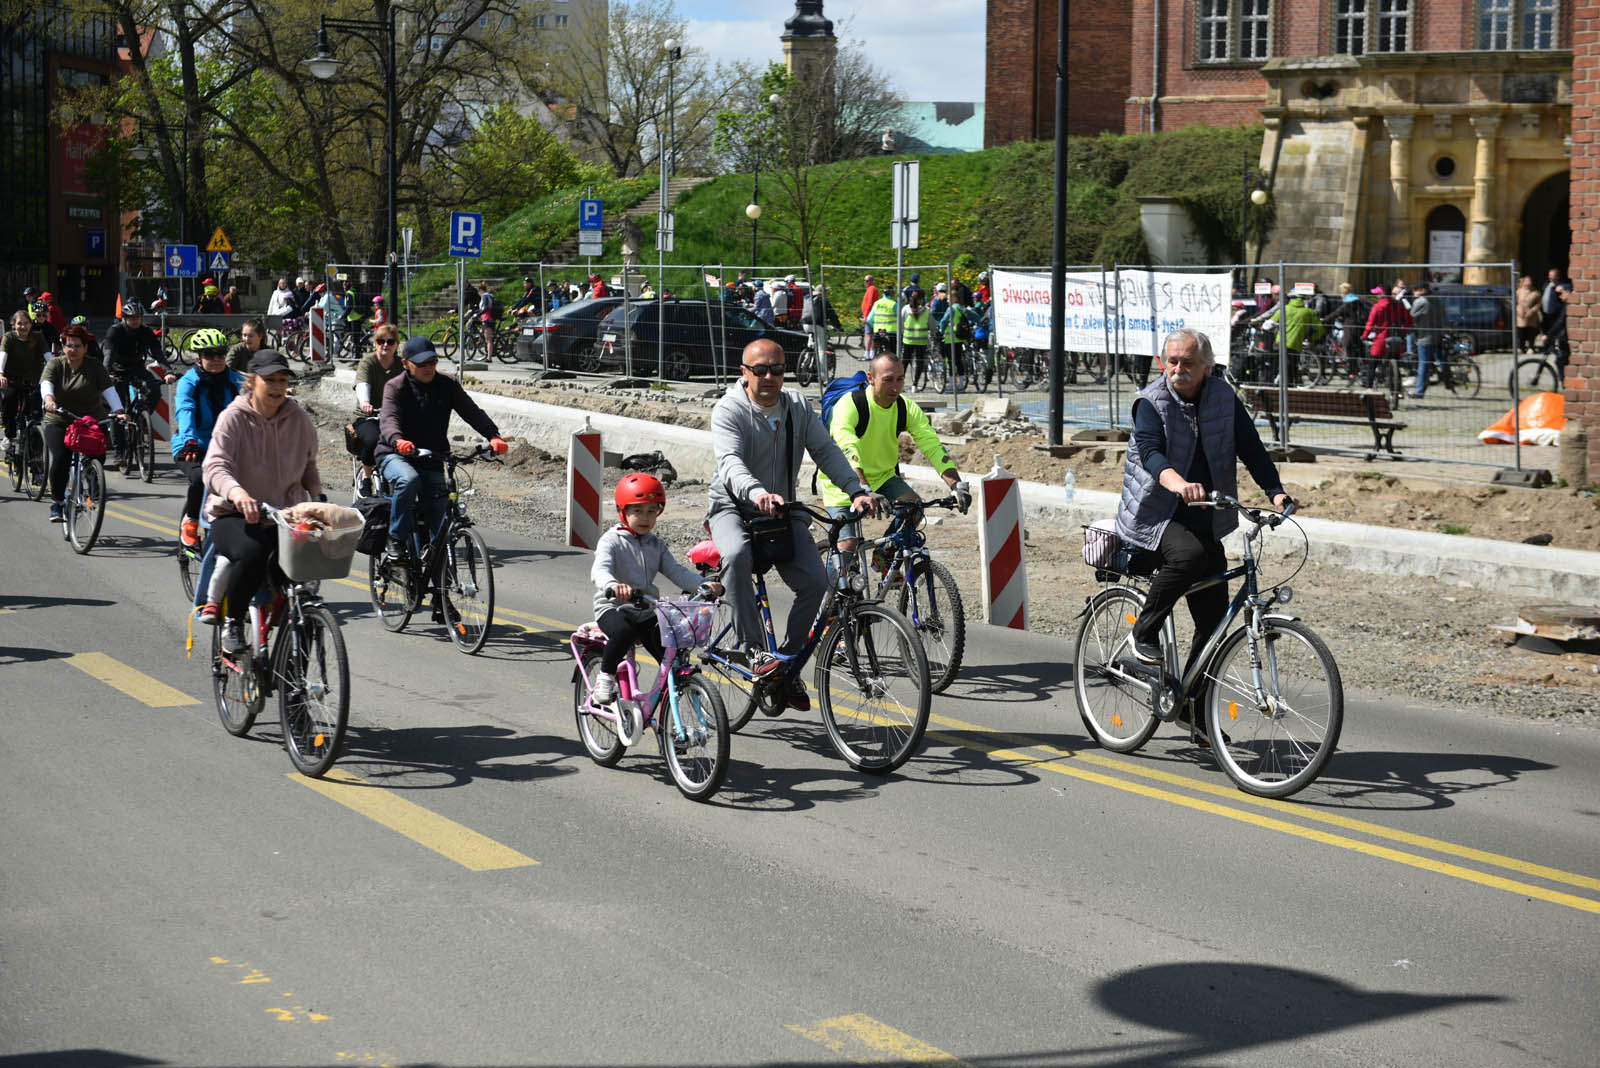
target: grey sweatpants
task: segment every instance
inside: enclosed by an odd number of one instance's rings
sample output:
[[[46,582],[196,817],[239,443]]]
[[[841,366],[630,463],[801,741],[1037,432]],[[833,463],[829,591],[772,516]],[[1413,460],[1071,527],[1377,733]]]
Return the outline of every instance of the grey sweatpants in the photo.
[[[733,606],[738,637],[746,645],[761,649],[766,648],[763,628],[753,585],[753,561],[750,540],[739,515],[732,511],[719,511],[709,517],[710,534],[722,558],[722,582],[726,589],[725,597]],[[827,591],[827,572],[809,532],[809,521],[802,518],[794,521],[795,558],[775,568],[795,597],[779,651],[787,655],[797,652],[804,644]]]

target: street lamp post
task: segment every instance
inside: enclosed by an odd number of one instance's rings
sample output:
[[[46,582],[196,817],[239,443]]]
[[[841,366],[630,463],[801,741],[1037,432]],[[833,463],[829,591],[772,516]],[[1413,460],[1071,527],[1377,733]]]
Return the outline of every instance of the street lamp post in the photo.
[[[754,279],[758,261],[758,234],[759,222],[762,212],[759,201],[760,139],[759,134],[752,139],[754,147],[753,159],[754,167],[752,199],[745,209],[745,213],[752,223],[752,241],[751,274]],[[781,95],[774,93],[769,95],[767,102],[774,109],[781,101]]]
[[[1241,241],[1240,264],[1241,272],[1248,273],[1248,233],[1251,205],[1260,206],[1265,204],[1268,199],[1265,176],[1251,171],[1248,150],[1246,148],[1242,170],[1243,194],[1241,217]]]
[[[397,8],[391,5],[387,21],[321,16],[317,42],[317,54],[311,59],[303,61],[315,77],[324,81],[335,77],[342,63],[333,56],[328,35],[329,27],[360,38],[375,49],[384,63],[386,112],[387,215],[386,263],[389,315],[396,316],[398,307],[397,246],[397,175],[398,167],[396,143],[397,119],[396,90],[396,26]]]
[[[660,165],[659,188],[660,212],[658,218],[657,244],[658,250],[658,275],[656,287],[658,351],[657,381],[664,377],[665,295],[665,241],[662,231],[666,230],[671,216],[671,202],[669,189],[671,157],[675,132],[673,123],[675,63],[682,57],[682,48],[677,40],[669,38],[663,42],[668,68],[667,113],[666,138],[661,137],[662,132],[659,122],[657,128],[659,161]]]

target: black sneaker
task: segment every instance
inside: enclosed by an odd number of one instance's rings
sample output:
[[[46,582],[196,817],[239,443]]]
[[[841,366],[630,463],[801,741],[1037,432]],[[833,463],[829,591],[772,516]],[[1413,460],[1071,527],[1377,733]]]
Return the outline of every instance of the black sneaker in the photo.
[[[390,536],[387,543],[387,555],[393,559],[401,561],[409,560],[411,555],[409,547],[405,541]]]
[[[798,676],[787,679],[785,698],[788,707],[800,711],[808,711],[812,706],[804,683]]]
[[[63,504],[59,502],[54,502],[50,505],[49,522],[54,523],[64,523],[64,513]]]
[[[1160,664],[1163,659],[1161,649],[1158,643],[1149,640],[1134,638],[1131,642],[1132,657],[1140,663],[1152,665]]]

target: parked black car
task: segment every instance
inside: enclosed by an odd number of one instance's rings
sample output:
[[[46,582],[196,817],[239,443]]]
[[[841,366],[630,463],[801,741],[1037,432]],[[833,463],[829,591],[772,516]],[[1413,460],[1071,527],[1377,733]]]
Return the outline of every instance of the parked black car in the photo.
[[[1484,286],[1440,283],[1433,287],[1434,298],[1440,300],[1443,308],[1445,329],[1471,334],[1475,352],[1508,351],[1512,348],[1512,327],[1514,320],[1514,302],[1510,288],[1503,286]]]
[[[708,303],[702,300],[667,300],[663,304],[666,320],[663,377],[682,380],[693,376],[736,375],[745,345],[763,337],[777,342],[785,353],[788,364],[793,367],[812,339],[806,332],[769,327],[745,309],[722,302]],[[635,373],[654,376],[657,372],[658,328],[657,302],[637,303],[628,308],[632,339],[633,366]],[[609,366],[620,365],[624,357],[623,328],[623,308],[615,308],[601,324],[598,333],[604,361]]]
[[[549,338],[549,368],[579,369],[595,348],[597,329],[601,320],[622,305],[621,296],[586,299],[562,305],[545,316],[533,316],[523,319],[519,325],[515,351],[518,361],[528,363],[544,363],[545,335]]]

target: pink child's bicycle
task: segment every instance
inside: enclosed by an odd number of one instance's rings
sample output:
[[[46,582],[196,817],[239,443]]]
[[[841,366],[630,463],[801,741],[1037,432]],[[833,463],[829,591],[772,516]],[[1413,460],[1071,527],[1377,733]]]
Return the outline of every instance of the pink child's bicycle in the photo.
[[[606,706],[595,705],[589,697],[599,672],[606,636],[595,623],[587,623],[569,637],[574,660],[574,710],[579,735],[594,762],[603,767],[615,766],[628,748],[639,743],[647,726],[654,726],[662,756],[679,791],[692,800],[703,801],[717,793],[729,764],[729,730],[723,702],[690,659],[690,652],[709,643],[716,605],[704,600],[666,601],[635,592],[633,603],[654,605],[664,651],[662,665],[650,690],[641,691],[634,651],[618,668],[619,700]]]

